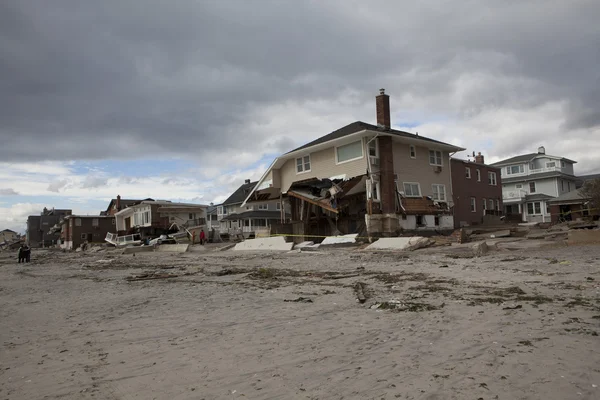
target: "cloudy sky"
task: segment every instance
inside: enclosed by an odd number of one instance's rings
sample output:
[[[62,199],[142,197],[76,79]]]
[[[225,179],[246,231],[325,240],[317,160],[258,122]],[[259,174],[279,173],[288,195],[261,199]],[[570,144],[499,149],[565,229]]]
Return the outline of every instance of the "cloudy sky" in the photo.
[[[0,227],[24,232],[25,217],[46,207],[71,208],[78,213],[98,214],[117,193],[124,198],[159,198],[201,203],[220,202],[247,178],[258,179],[275,156],[354,121],[375,122],[375,96],[381,86],[390,94],[394,127],[483,152],[488,163],[545,146],[547,153],[577,160],[576,174],[600,173],[600,3],[596,0],[415,1],[287,0],[3,0],[0,4]]]

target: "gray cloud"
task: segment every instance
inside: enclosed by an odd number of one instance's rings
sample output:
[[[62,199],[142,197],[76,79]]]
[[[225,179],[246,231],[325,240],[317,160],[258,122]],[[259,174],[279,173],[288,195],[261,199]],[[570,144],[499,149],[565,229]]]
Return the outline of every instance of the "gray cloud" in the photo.
[[[286,151],[299,144],[357,119],[374,120],[373,97],[381,85],[391,94],[397,116],[411,122],[431,119],[452,120],[467,124],[491,109],[519,109],[536,113],[545,103],[564,103],[559,125],[566,131],[577,129],[591,133],[600,127],[600,105],[599,80],[600,6],[593,0],[558,1],[544,0],[498,2],[493,6],[479,2],[421,2],[375,1],[368,4],[350,1],[307,2],[287,1],[166,2],[155,0],[106,0],[93,2],[25,0],[13,0],[0,3],[0,89],[0,137],[13,138],[0,148],[0,158],[10,160],[133,158],[155,156],[187,156],[217,164],[214,155],[227,150],[230,154]],[[522,135],[504,138],[501,154],[524,151]],[[557,142],[540,129],[529,134]],[[494,124],[483,135],[495,136]],[[299,116],[299,109],[310,110],[310,115]]]
[[[96,188],[101,187],[106,185],[108,181],[108,178],[104,177],[88,175],[85,179],[81,186],[83,188]]]
[[[5,189],[0,189],[0,196],[9,196],[18,195],[20,194],[13,189],[11,188],[7,188]]]

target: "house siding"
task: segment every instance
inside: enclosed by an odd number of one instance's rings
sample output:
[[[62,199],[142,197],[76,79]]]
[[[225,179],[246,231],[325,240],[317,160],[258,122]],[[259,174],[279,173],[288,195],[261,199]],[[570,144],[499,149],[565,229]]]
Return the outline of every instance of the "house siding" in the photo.
[[[445,185],[446,199],[452,206],[451,179],[449,160],[449,153],[442,151],[442,171],[438,173],[433,171],[435,167],[429,164],[429,150],[435,150],[435,148],[424,147],[420,146],[416,146],[416,158],[410,158],[409,145],[402,143],[393,143],[394,163],[394,171],[398,178],[398,186],[400,191],[403,191],[403,182],[419,182],[422,196],[433,196],[432,184],[440,184]],[[487,174],[485,177],[487,183]]]
[[[339,164],[336,164],[335,147],[331,147],[317,152],[310,153],[311,161],[311,171],[304,173],[296,173],[296,158],[287,161],[281,168],[279,172],[281,177],[281,190],[283,194],[288,191],[293,182],[299,181],[312,178],[317,178],[321,179],[339,175],[345,174],[347,178],[366,174],[367,170],[367,158],[365,152],[363,140],[363,156],[359,159]],[[304,156],[310,154],[308,153],[301,155]]]

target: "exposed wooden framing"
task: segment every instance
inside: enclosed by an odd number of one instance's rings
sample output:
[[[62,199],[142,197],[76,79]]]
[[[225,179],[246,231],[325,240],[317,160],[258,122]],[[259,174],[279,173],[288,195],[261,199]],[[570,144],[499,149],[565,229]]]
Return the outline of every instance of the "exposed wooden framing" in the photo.
[[[299,194],[292,191],[288,191],[288,195],[302,200],[303,201],[317,206],[337,214],[339,211],[321,202],[315,200],[309,199]]]

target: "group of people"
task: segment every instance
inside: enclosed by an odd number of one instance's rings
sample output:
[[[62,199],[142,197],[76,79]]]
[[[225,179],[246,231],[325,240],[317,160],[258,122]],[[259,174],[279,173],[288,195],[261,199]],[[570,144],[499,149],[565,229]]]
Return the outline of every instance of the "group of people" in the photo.
[[[21,263],[30,262],[31,254],[31,248],[27,245],[29,244],[25,244],[21,245],[18,251],[18,262]]]

